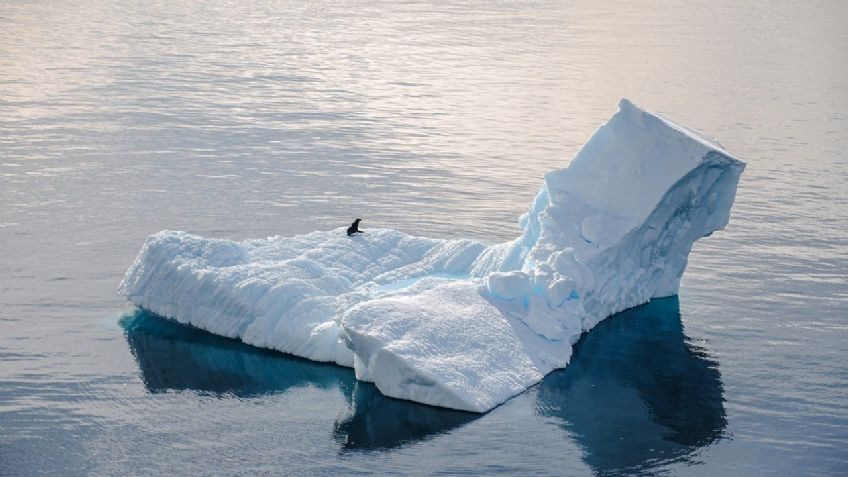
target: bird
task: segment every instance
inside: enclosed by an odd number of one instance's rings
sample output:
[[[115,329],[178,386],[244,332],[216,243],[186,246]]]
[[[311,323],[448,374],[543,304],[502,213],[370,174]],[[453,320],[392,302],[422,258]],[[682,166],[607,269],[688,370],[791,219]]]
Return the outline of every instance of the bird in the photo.
[[[363,233],[365,232],[359,230],[358,226],[360,221],[361,223],[361,219],[357,218],[351,225],[347,230],[347,234],[348,236],[352,236],[357,233]]]

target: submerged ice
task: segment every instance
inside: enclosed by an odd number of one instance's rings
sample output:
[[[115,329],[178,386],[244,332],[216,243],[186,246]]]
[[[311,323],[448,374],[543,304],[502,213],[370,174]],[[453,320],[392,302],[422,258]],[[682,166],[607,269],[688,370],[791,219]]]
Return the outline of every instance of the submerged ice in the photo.
[[[366,234],[348,238],[343,228],[298,236],[236,242],[165,231],[149,237],[121,284],[120,291],[136,305],[157,314],[250,344],[354,368],[358,379],[372,381],[385,395],[461,410],[485,412],[541,380],[548,372],[568,365],[573,343],[605,317],[655,298],[676,294],[694,241],[726,226],[743,164],[711,140],[622,99],[617,113],[593,135],[567,168],[548,172],[537,196],[519,222],[523,234],[513,241],[492,246],[470,240],[443,240],[414,237],[397,231],[369,229]]]

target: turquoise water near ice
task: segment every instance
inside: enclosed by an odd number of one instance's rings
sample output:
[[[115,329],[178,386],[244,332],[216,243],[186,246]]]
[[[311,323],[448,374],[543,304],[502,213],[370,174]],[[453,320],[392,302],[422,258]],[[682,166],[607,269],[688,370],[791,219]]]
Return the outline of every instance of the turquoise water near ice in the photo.
[[[580,6],[561,2],[146,2],[110,0],[101,2],[1,2],[0,7],[0,475],[304,474],[707,475],[842,475],[848,467],[848,152],[848,8],[841,2],[672,2],[658,6],[626,1]],[[116,295],[117,286],[147,235],[168,228],[233,239],[296,234],[348,225],[354,216],[364,218],[363,227],[389,227],[424,236],[502,241],[517,236],[516,220],[533,198],[545,172],[562,166],[624,97],[710,135],[747,162],[729,228],[695,244],[679,297],[654,301],[603,322],[576,345],[573,363],[492,412],[479,416],[388,399],[344,369],[256,349],[135,311]]]

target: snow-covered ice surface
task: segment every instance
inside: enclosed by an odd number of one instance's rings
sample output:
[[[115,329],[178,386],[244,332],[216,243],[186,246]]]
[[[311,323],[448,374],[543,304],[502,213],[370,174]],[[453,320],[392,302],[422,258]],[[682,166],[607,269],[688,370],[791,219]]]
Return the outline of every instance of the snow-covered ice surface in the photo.
[[[314,360],[353,366],[354,355],[339,338],[339,317],[354,304],[408,287],[420,276],[466,277],[486,245],[470,240],[438,240],[415,237],[392,230],[368,230],[367,234],[347,237],[343,228],[293,237],[274,237],[237,243],[226,240],[204,238],[181,232],[163,231],[148,238],[137,259],[127,272],[120,289],[133,303],[154,313],[256,346],[271,348]]]
[[[567,168],[545,174],[545,182],[526,214],[519,219],[522,235],[512,242],[491,246],[471,240],[442,240],[414,237],[397,231],[368,229],[365,235],[347,237],[342,229],[297,236],[235,242],[164,231],[149,237],[119,288],[133,303],[157,314],[250,344],[355,368],[357,379],[372,381],[385,395],[461,410],[485,412],[541,380],[548,372],[568,365],[573,343],[605,317],[655,298],[676,294],[694,241],[726,226],[743,164],[715,142],[622,99],[617,113],[593,135]]]

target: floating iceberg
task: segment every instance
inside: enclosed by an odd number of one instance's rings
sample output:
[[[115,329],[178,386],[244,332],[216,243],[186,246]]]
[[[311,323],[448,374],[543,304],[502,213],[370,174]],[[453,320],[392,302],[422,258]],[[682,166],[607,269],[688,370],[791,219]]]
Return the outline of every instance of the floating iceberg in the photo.
[[[548,372],[568,365],[573,343],[605,317],[655,298],[676,295],[694,241],[726,226],[743,164],[715,142],[622,99],[617,113],[593,135],[567,168],[546,173],[544,184],[527,213],[518,220],[523,234],[514,241],[491,246],[471,240],[440,240],[415,237],[392,230],[370,230],[363,235],[348,238],[342,229],[292,237],[236,242],[165,231],[149,237],[119,288],[136,305],[154,313],[253,345],[355,368],[357,379],[374,382],[384,395],[462,410],[484,413],[541,380]]]

